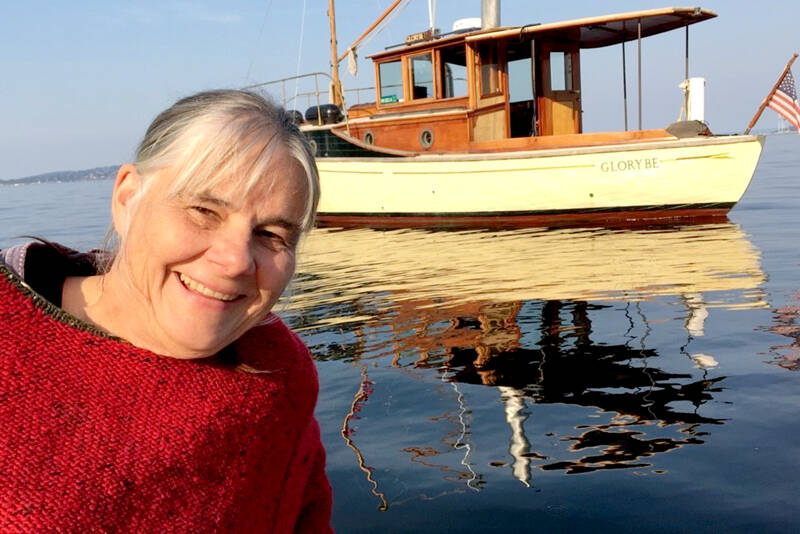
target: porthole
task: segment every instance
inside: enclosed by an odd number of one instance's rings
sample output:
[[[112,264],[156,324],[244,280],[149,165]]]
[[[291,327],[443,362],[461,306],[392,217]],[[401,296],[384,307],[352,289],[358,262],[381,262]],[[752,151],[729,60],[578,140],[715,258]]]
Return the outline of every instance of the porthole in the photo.
[[[433,145],[434,139],[434,134],[430,129],[426,129],[421,131],[419,138],[419,142],[423,148],[429,148]]]
[[[364,135],[363,139],[365,144],[369,145],[373,145],[374,143],[374,136],[372,132],[371,131],[367,131]]]

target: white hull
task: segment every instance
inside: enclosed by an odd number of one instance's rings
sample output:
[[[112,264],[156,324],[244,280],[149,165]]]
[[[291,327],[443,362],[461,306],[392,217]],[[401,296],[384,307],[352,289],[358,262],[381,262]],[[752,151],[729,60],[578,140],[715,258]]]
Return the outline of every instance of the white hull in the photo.
[[[728,210],[742,197],[753,175],[763,144],[762,136],[724,136],[577,148],[483,154],[445,155],[387,158],[318,158],[322,186],[322,195],[319,211],[322,222],[334,222],[341,218],[431,218],[444,220],[455,217],[566,217],[570,215],[632,212]]]

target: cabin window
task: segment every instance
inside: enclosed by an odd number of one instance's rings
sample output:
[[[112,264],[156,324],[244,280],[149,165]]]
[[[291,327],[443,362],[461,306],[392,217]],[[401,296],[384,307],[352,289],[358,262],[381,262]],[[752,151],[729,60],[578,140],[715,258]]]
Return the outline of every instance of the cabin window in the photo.
[[[431,53],[424,53],[410,57],[411,73],[412,99],[434,98],[433,75],[433,67]]]
[[[511,137],[527,137],[536,134],[536,116],[534,101],[532,63],[531,56],[518,59],[508,60],[507,65],[510,133]],[[526,49],[531,50],[529,42]]]
[[[532,63],[530,57],[508,61],[509,102],[533,101],[533,90]]]
[[[551,91],[570,91],[573,89],[572,80],[572,57],[570,53],[552,51],[550,54],[550,65]]]
[[[496,94],[500,92],[499,79],[499,71],[496,42],[484,42],[479,45],[478,51],[480,60],[481,97]]]
[[[466,60],[466,52],[464,44],[460,46],[445,48],[440,51],[440,56],[442,91],[442,97],[446,98],[463,97],[468,95]]]
[[[400,60],[386,62],[379,64],[379,70],[380,104],[393,104],[403,101],[403,87],[402,64]]]

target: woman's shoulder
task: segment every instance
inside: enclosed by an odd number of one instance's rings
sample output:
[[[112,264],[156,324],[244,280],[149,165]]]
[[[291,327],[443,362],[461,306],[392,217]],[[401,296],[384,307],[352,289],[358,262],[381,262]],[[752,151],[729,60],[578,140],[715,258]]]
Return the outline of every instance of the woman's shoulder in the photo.
[[[286,325],[277,315],[271,313],[266,319],[248,331],[235,342],[234,346],[243,364],[260,370],[277,371],[289,371],[296,370],[302,372],[309,371],[315,373],[312,359],[309,350],[299,336]]]
[[[65,279],[69,276],[89,276],[97,273],[97,264],[102,260],[100,251],[82,253],[62,245],[44,240],[37,240],[17,245],[0,251],[0,264],[6,267],[17,278],[22,281],[53,304],[60,307],[62,288]]]
[[[0,263],[12,272],[15,276],[21,280],[25,280],[25,261],[28,249],[34,243],[30,242],[11,247],[6,249],[0,250]]]

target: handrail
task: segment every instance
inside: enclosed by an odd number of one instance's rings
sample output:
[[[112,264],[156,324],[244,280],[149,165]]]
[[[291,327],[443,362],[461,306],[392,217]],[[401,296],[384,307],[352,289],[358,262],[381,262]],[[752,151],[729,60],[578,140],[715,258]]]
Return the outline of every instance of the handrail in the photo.
[[[321,103],[320,99],[321,91],[319,85],[319,76],[329,79],[328,87],[332,82],[332,78],[328,73],[322,72],[313,72],[250,85],[242,88],[246,90],[261,90],[265,89],[269,86],[281,84],[281,104],[285,109],[290,102],[296,105],[299,98],[305,97],[308,106],[314,105],[317,109],[317,124],[322,126],[322,115],[320,111]],[[295,93],[292,97],[287,97],[286,84],[289,82],[313,77],[315,87],[313,91],[308,91],[300,93]],[[344,97],[348,93],[355,93],[356,103],[361,103],[360,96],[362,91],[370,91],[374,92],[374,87],[343,89],[343,107],[342,112],[347,124],[348,118]],[[326,96],[329,96],[328,91],[325,91]]]
[[[274,80],[251,85],[243,88],[245,90],[250,90],[273,84],[305,78],[313,76],[323,76],[331,79],[330,74],[323,72],[313,72]]]
[[[281,105],[285,108],[287,103],[286,92],[286,82],[313,77],[315,86],[315,91],[311,93],[307,93],[309,97],[313,95],[315,96],[317,111],[317,119],[318,125],[322,125],[320,107],[320,94],[318,81],[318,77],[322,76],[332,80],[329,74],[322,72],[313,72],[310,73],[283,78],[244,87],[245,90],[254,90],[263,89],[270,85],[281,84]],[[290,100],[294,100],[299,95],[296,95]]]

